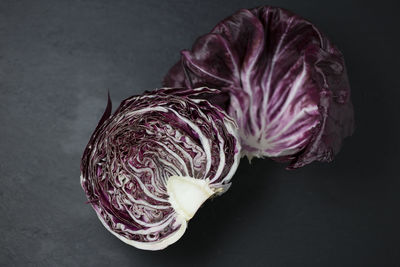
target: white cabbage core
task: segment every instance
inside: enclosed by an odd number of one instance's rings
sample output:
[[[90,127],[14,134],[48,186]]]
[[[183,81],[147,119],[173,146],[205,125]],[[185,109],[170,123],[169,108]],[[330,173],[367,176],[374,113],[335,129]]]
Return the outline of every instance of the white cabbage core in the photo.
[[[167,191],[169,195],[169,201],[176,212],[178,214],[183,217],[186,221],[190,220],[194,215],[198,209],[209,197],[215,193],[209,186],[209,182],[206,180],[201,180],[186,176],[170,176],[167,182]]]

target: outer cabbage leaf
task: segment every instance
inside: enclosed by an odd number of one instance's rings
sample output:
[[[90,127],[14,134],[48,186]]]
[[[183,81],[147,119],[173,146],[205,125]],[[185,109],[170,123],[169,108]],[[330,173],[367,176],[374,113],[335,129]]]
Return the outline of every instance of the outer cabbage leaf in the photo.
[[[342,54],[315,26],[306,20],[286,10],[268,6],[249,10],[243,9],[219,23],[210,33],[199,38],[194,44],[191,51],[185,50],[181,52],[181,60],[170,69],[163,82],[163,86],[194,88],[204,86],[219,89],[219,99],[225,99],[220,105],[237,121],[242,145],[242,153],[250,157],[269,157],[281,161],[291,161],[289,168],[298,168],[316,160],[321,161],[331,161],[340,148],[343,139],[352,134],[354,126],[353,110],[350,98],[350,88]]]
[[[123,241],[138,248],[152,250],[162,249],[178,240],[184,233],[188,219],[183,218],[172,203],[168,183],[171,177],[188,177],[197,183],[206,185],[211,195],[220,194],[226,191],[240,159],[240,146],[237,134],[237,127],[233,120],[221,109],[204,100],[190,99],[186,96],[193,96],[207,92],[207,88],[190,91],[185,95],[177,96],[164,94],[162,89],[139,96],[133,96],[123,101],[112,116],[110,100],[104,113],[83,154],[81,165],[81,184],[89,200],[103,225],[113,234]]]

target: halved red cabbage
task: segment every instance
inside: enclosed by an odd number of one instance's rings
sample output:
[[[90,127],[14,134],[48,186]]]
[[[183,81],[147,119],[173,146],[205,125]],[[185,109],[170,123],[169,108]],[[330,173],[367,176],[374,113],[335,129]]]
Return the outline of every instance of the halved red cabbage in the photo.
[[[170,69],[163,82],[163,86],[195,88],[202,86],[219,89],[220,93],[219,100],[227,100],[219,104],[237,121],[240,131],[243,153],[249,157],[270,157],[280,161],[291,161],[289,168],[298,168],[316,160],[321,161],[331,161],[333,157],[340,149],[343,138],[352,134],[354,126],[353,109],[350,100],[350,89],[342,54],[315,26],[306,20],[288,11],[278,8],[266,6],[249,10],[243,9],[219,23],[210,33],[199,38],[193,46],[191,51],[183,50],[181,60]]]
[[[240,146],[237,134],[237,125],[224,111],[204,100],[188,99],[188,95],[193,96],[211,91],[205,88],[187,91],[187,95],[174,96],[163,93],[163,89],[146,93],[142,96],[133,96],[123,101],[112,116],[110,99],[106,110],[91,138],[84,152],[81,163],[81,184],[89,201],[95,210],[100,220],[109,231],[123,241],[138,248],[152,250],[162,249],[178,240],[184,233],[188,221],[203,202],[211,196],[225,192],[230,185],[230,180],[236,169],[240,159]]]

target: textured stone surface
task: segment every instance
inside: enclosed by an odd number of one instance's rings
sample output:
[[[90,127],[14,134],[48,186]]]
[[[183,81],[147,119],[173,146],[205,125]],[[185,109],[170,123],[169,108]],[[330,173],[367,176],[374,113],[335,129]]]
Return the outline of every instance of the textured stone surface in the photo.
[[[358,5],[340,1],[322,3],[318,1],[271,1],[267,3],[288,8],[311,20],[330,36],[344,53],[352,86],[357,126],[355,135],[345,141],[344,148],[332,164],[315,164],[299,170],[286,171],[282,165],[266,160],[254,160],[251,166],[243,160],[229,192],[200,208],[181,241],[163,251],[155,252],[143,251],[127,246],[105,230],[88,204],[79,183],[79,169],[80,157],[92,131],[105,108],[107,89],[111,94],[115,108],[123,98],[158,86],[164,74],[179,57],[178,51],[189,46],[197,36],[207,32],[220,20],[242,7],[253,7],[267,2],[259,1],[57,1],[29,1],[1,0],[0,5],[0,266],[229,266],[393,266],[399,263],[400,219],[398,209],[400,202],[400,183],[396,168],[399,161],[399,80],[398,67],[400,46],[394,5],[387,1],[378,6],[364,1]]]

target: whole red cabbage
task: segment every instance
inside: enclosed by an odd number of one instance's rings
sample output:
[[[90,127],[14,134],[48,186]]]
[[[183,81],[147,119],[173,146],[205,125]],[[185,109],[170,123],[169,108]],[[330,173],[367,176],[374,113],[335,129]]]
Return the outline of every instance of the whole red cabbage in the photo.
[[[213,99],[231,115],[238,123],[243,153],[249,157],[270,157],[280,161],[290,161],[290,168],[297,168],[314,161],[331,161],[340,148],[343,139],[352,134],[354,126],[353,110],[350,98],[350,89],[342,54],[315,26],[306,20],[284,9],[266,6],[249,10],[243,9],[219,23],[210,33],[199,38],[194,44],[191,51],[185,50],[181,52],[181,60],[170,69],[163,82],[163,86],[194,88],[204,86],[219,89],[219,96],[207,97]]]

